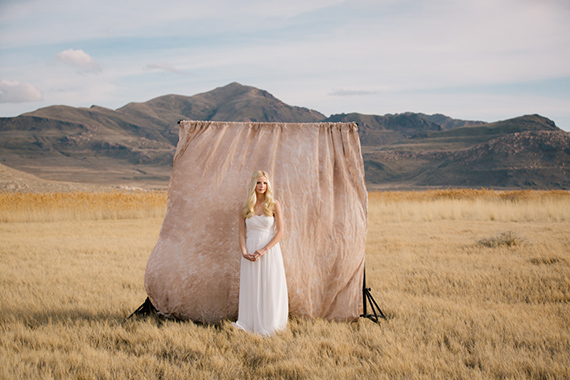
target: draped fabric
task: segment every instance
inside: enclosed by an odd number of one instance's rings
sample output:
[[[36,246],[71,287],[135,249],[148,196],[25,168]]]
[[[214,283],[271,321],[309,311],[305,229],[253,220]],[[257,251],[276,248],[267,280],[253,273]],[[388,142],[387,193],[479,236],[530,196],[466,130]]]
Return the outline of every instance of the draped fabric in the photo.
[[[224,319],[236,319],[238,314],[239,277],[241,255],[238,238],[238,223],[246,189],[253,171],[260,169],[269,173],[275,197],[282,205],[285,234],[280,242],[287,280],[290,316],[311,318],[320,317],[332,320],[352,320],[358,318],[362,301],[362,288],[367,220],[367,196],[359,137],[355,123],[276,123],[181,121],[173,170],[169,184],[167,210],[157,243],[150,256],[145,272],[145,287],[150,300],[160,313],[177,318],[211,323]]]

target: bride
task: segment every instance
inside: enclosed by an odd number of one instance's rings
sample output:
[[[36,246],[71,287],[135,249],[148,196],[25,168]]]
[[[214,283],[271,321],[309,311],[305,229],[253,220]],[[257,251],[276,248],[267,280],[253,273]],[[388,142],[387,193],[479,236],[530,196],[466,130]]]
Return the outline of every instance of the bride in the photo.
[[[248,193],[239,217],[239,241],[242,254],[240,277],[239,304],[238,319],[234,326],[247,331],[267,335],[286,327],[288,318],[288,297],[286,280],[281,251],[279,243],[284,234],[283,218],[280,204],[273,199],[271,186],[268,173],[259,169],[253,173],[248,189]]]

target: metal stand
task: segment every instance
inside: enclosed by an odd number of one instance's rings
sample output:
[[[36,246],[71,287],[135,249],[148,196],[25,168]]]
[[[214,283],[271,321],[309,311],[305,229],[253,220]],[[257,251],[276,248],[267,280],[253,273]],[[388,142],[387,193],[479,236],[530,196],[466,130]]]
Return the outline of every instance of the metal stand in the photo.
[[[154,315],[158,314],[156,309],[152,304],[149,298],[147,297],[143,304],[136,309],[127,319],[127,320],[134,316],[143,316]]]
[[[366,287],[366,277],[365,270],[364,268],[363,289],[363,314],[359,315],[362,317],[368,318],[376,323],[379,323],[379,318],[387,319],[386,317],[372,296],[370,292],[371,289]],[[369,314],[367,311],[367,303],[369,303],[373,314]]]

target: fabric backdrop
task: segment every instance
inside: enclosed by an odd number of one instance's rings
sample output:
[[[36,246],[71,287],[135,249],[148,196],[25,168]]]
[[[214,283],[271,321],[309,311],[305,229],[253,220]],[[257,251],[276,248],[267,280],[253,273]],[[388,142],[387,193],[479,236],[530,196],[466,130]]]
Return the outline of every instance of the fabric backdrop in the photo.
[[[168,189],[167,211],[157,243],[148,260],[145,276],[145,288],[151,301],[158,311],[172,317],[210,323],[225,319],[236,319],[238,313],[239,279],[241,256],[238,237],[238,220],[252,172],[259,169],[268,171],[276,198],[282,205],[285,233],[281,243],[289,293],[290,315],[310,318],[319,317],[335,320],[352,320],[359,317],[362,300],[362,288],[367,220],[367,197],[360,143],[356,123],[274,123],[181,121],[173,170]]]

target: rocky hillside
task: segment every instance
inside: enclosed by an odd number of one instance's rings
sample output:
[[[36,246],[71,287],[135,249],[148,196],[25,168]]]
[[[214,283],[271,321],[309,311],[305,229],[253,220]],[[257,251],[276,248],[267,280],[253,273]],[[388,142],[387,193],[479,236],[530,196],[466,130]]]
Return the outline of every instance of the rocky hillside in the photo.
[[[398,144],[386,145],[377,150],[370,150],[364,153],[367,179],[371,187],[398,186],[404,184],[419,186],[454,187],[533,188],[537,189],[554,188],[570,189],[570,134],[557,128],[552,121],[537,115],[530,115],[481,126],[459,128],[455,130],[435,133],[419,138],[413,138]]]
[[[316,111],[301,107],[289,106],[265,91],[234,83],[208,92],[192,96],[166,95],[141,103],[130,103],[116,110],[95,106],[84,108],[61,106],[47,107],[12,118],[0,118],[0,163],[44,179],[104,185],[140,186],[146,188],[165,188],[169,179],[178,132],[177,121],[181,119],[233,121],[277,121],[286,122],[355,121],[359,126],[368,186],[374,188],[437,186],[569,188],[567,167],[568,151],[564,146],[568,133],[562,131],[551,121],[536,114],[493,123],[453,119],[442,114],[430,115],[415,113],[368,115],[353,113],[332,115],[328,118]],[[519,166],[504,166],[511,161]]]
[[[477,125],[485,125],[486,123],[482,121],[470,121],[455,119],[440,114],[430,115],[419,113],[406,112],[401,114],[371,115],[367,115],[356,113],[332,115],[324,120],[332,122],[356,122],[359,127],[359,132],[361,144],[373,146],[384,145],[411,138],[427,136],[430,132],[440,132],[445,130],[464,126]]]
[[[48,179],[63,181],[75,181],[101,184],[118,183],[149,187],[165,187],[169,179],[173,156],[178,138],[178,119],[206,120],[310,122],[324,119],[324,115],[306,108],[288,106],[265,91],[235,83],[208,92],[192,96],[168,95],[156,98],[144,103],[131,103],[117,110],[96,106],[88,108],[78,108],[63,106],[53,106],[44,108],[12,118],[0,118],[0,162],[17,169]]]
[[[464,126],[476,125],[487,124],[482,121],[471,121],[456,119],[454,119],[445,115],[441,114],[428,115],[421,113],[417,114],[423,118],[439,125],[444,129],[451,129]]]
[[[167,128],[172,128],[179,119],[194,120],[237,121],[257,121],[270,122],[274,121],[289,122],[312,122],[321,120],[326,117],[318,112],[304,108],[287,105],[266,91],[234,82],[226,86],[218,88],[208,92],[188,97],[177,95],[168,95],[159,97],[143,103],[130,103],[123,107],[118,109],[117,112],[150,120],[156,125],[163,125]]]
[[[408,113],[392,115],[390,114],[382,116],[376,115],[366,115],[354,113],[348,114],[338,114],[332,115],[325,121],[336,122],[356,122],[358,125],[361,144],[374,146],[379,145],[384,145],[419,135],[424,135],[430,131],[442,131],[443,127],[422,117],[418,114]]]
[[[418,178],[418,184],[422,185],[457,186],[476,186],[494,187],[501,186],[525,188],[561,188],[570,189],[570,134],[558,131],[529,131],[518,132],[494,139],[485,143],[479,144],[469,149],[452,153],[440,164],[423,173],[422,178]],[[456,173],[464,173],[460,178]]]

